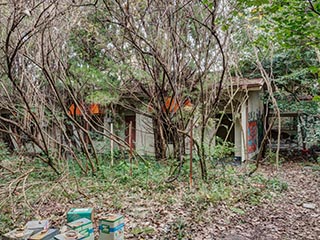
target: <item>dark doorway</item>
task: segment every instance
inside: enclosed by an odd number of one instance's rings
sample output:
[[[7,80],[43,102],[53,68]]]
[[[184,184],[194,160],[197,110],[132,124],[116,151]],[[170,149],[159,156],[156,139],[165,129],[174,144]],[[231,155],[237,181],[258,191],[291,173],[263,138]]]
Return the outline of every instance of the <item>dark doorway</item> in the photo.
[[[235,143],[235,136],[234,125],[232,119],[232,114],[224,114],[220,125],[218,128],[216,135],[222,139],[222,141],[226,141],[225,140],[232,143]],[[216,118],[220,119],[221,115]],[[228,134],[229,130],[230,132],[228,136]],[[230,129],[231,127],[231,131]]]

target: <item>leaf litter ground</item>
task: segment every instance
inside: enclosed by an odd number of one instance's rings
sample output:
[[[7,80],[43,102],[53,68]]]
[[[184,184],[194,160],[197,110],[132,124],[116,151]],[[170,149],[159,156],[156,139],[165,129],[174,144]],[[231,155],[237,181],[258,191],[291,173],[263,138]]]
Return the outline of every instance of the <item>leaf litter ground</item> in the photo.
[[[137,165],[132,177],[128,176],[128,169],[122,166],[120,170],[107,168],[94,177],[75,177],[69,172],[64,174],[57,179],[42,169],[21,168],[13,174],[8,172],[4,169],[0,171],[1,176],[0,189],[0,206],[1,214],[0,233],[4,233],[13,228],[23,226],[27,220],[49,218],[55,226],[61,226],[66,223],[66,213],[70,207],[94,207],[96,219],[108,213],[122,213],[126,218],[125,235],[126,239],[231,239],[319,239],[320,233],[320,168],[318,164],[312,164],[292,162],[285,162],[278,170],[272,165],[264,165],[250,179],[243,174],[248,170],[248,164],[241,167],[219,166],[209,171],[214,173],[210,175],[209,183],[195,182],[194,187],[191,191],[188,186],[187,175],[188,169],[184,169],[185,177],[174,183],[168,184],[164,182],[164,174],[168,169],[142,169]],[[10,162],[7,167],[14,163]],[[95,225],[97,230],[97,221]]]

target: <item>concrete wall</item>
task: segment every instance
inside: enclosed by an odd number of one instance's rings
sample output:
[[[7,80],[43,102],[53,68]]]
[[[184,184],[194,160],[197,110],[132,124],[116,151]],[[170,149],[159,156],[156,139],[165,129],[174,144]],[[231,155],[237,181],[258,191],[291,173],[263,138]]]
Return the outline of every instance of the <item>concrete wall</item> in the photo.
[[[259,150],[261,138],[261,136],[263,129],[262,121],[263,105],[260,94],[262,92],[258,91],[251,91],[253,92],[249,92],[249,97],[247,102],[246,111],[246,121],[242,121],[246,123],[246,136],[245,136],[247,144],[247,159],[251,159],[255,157],[257,154]]]
[[[248,100],[242,104],[240,112],[235,118],[234,133],[235,157],[243,161],[254,158],[258,152],[261,135],[261,129],[262,123],[263,103],[260,95],[262,91],[260,90],[248,92]],[[139,154],[144,155],[154,156],[155,153],[153,127],[152,119],[140,114],[135,114],[136,128],[136,136],[135,149]],[[213,133],[216,132],[214,118],[208,124],[205,134],[206,144],[209,145],[209,140],[213,137]],[[110,140],[105,139],[104,143],[97,143],[97,147],[102,151],[110,148]],[[193,134],[194,138],[199,140],[200,134],[199,136],[200,127],[196,124],[193,129]],[[186,146],[186,154],[189,154],[189,138],[186,138],[185,144]],[[238,100],[240,100],[246,96],[243,93]],[[212,141],[213,146],[216,144]],[[116,143],[114,148],[117,149]],[[122,131],[124,133],[123,128]]]
[[[261,98],[262,90],[258,90],[254,91],[248,91],[248,99],[242,104],[241,109],[239,116],[236,120],[235,125],[235,157],[244,161],[249,159],[253,159],[258,153],[263,132],[263,121],[262,117],[263,111],[263,102]]]
[[[153,130],[152,119],[140,114],[136,114],[129,112],[130,116],[135,116],[136,131],[135,132],[136,136],[135,145],[135,149],[139,154],[144,155],[149,155],[154,156],[154,139]],[[104,139],[99,141],[94,140],[94,144],[98,153],[104,153],[110,151],[111,141],[105,136]],[[114,123],[113,129],[115,134],[120,137],[125,139],[125,128],[126,128],[125,124]],[[111,124],[107,123],[107,117],[104,122],[106,128],[110,130],[110,125]],[[118,150],[119,146],[114,142],[114,150]]]
[[[245,101],[241,106],[239,117],[235,119],[235,141],[234,139],[235,147],[235,158],[239,160],[241,159],[242,161],[246,159],[246,150],[247,152],[246,137],[245,131],[246,127],[246,107],[247,103]]]
[[[140,114],[136,114],[136,150],[139,154],[144,155],[149,155],[154,156],[155,150],[154,145],[154,141],[153,126],[152,119]]]

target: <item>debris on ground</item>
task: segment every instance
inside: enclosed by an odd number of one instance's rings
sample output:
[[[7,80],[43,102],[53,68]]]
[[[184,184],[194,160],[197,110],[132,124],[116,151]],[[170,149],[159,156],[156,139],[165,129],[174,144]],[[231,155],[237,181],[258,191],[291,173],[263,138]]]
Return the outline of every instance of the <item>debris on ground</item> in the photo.
[[[67,224],[59,228],[52,228],[49,220],[34,220],[27,223],[24,228],[16,229],[3,235],[4,240],[54,240],[95,240],[94,227],[93,222],[94,224],[93,208],[72,208],[67,215]],[[109,214],[99,220],[99,240],[124,240],[124,219],[122,215]]]
[[[251,178],[224,178],[218,174],[214,181],[203,186],[198,182],[198,189],[188,189],[187,183],[178,181],[169,185],[161,184],[156,185],[151,182],[141,184],[137,180],[137,185],[131,184],[131,188],[112,186],[118,182],[126,180],[126,178],[120,178],[103,188],[95,182],[83,179],[82,183],[89,182],[84,186],[92,191],[86,193],[87,197],[79,195],[73,199],[58,197],[48,193],[38,201],[32,204],[34,211],[29,213],[29,217],[25,219],[25,204],[14,209],[15,219],[23,219],[30,220],[30,216],[35,216],[39,219],[50,219],[53,226],[63,226],[67,224],[67,215],[70,208],[94,208],[94,235],[99,236],[99,219],[103,219],[106,213],[120,213],[124,218],[126,227],[121,229],[124,233],[125,239],[190,239],[194,240],[217,239],[269,239],[273,240],[290,239],[317,239],[320,234],[320,165],[301,162],[285,162],[278,168],[271,164],[262,166]],[[10,216],[10,208],[4,208],[5,216]],[[15,220],[12,229],[19,227],[19,221]],[[236,189],[231,189],[228,184],[233,184]],[[239,167],[237,171],[241,171],[244,167]],[[213,187],[208,191],[209,184]],[[231,169],[225,168],[226,173]],[[2,218],[8,222],[8,218]],[[114,225],[109,227],[115,229]]]

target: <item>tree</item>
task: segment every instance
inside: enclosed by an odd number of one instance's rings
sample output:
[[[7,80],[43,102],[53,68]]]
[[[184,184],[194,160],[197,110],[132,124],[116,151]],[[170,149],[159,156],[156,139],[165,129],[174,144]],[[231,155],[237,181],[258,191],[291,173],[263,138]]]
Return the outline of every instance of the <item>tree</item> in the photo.
[[[317,12],[318,4],[312,1],[268,1],[240,1],[238,6],[243,10],[238,14],[239,19],[242,19],[245,27],[241,36],[248,36],[249,42],[240,41],[244,47],[238,66],[243,74],[248,77],[256,77],[262,76],[270,86],[268,89],[268,98],[273,100],[269,104],[270,108],[277,112],[280,119],[280,111],[305,111],[307,106],[300,101],[300,97],[308,95],[313,96],[318,93],[317,81],[318,81],[319,50],[318,46],[319,38],[319,33],[318,29],[319,21],[319,17]],[[271,121],[269,128],[265,128],[267,137],[272,125]],[[280,140],[280,120],[278,124],[279,131],[278,144]],[[279,154],[279,143],[277,152]]]
[[[177,1],[164,2],[158,1],[143,1],[138,3],[113,1],[104,1],[102,6],[95,13],[95,22],[100,23],[106,36],[113,36],[106,38],[110,41],[104,48],[113,61],[124,66],[131,66],[125,73],[129,74],[121,79],[121,90],[127,92],[131,89],[131,97],[140,103],[141,108],[137,108],[126,103],[122,103],[124,107],[136,110],[152,118],[155,124],[156,151],[158,159],[166,158],[166,150],[168,143],[172,141],[174,148],[174,158],[178,159],[178,172],[183,162],[184,140],[189,131],[190,121],[198,110],[200,114],[195,120],[201,124],[201,135],[197,146],[203,178],[206,177],[205,130],[208,122],[218,110],[218,104],[220,99],[222,84],[226,77],[227,67],[227,51],[229,31],[223,28],[223,23],[228,19],[227,15],[232,7],[227,1],[214,1],[213,4],[207,2]],[[182,106],[189,98],[193,104],[193,109],[189,112],[184,111]]]
[[[92,154],[86,141],[91,139],[87,128],[83,127],[76,118],[69,113],[68,100],[72,100],[78,108],[81,105],[73,87],[70,83],[70,78],[68,69],[70,48],[68,47],[69,31],[78,22],[80,14],[85,14],[82,5],[74,5],[73,1],[34,1],[26,4],[22,1],[17,1],[13,3],[5,3],[1,10],[1,24],[3,25],[0,42],[1,55],[5,60],[1,66],[2,87],[1,96],[4,101],[1,101],[1,109],[6,111],[1,117],[1,131],[11,137],[19,149],[27,148],[29,151],[31,146],[36,146],[35,152],[37,156],[50,165],[57,173],[66,166],[62,155],[71,156],[76,160],[83,172],[87,173],[89,169],[93,172],[97,169],[92,159],[93,154],[98,164],[94,149]],[[77,134],[79,142],[75,143],[68,132],[67,120],[73,125]],[[84,164],[79,158],[77,151],[78,147],[78,143],[87,160]],[[85,121],[89,124],[89,115],[85,116]],[[65,17],[73,20],[73,22],[65,21]],[[90,7],[86,3],[85,7]]]

